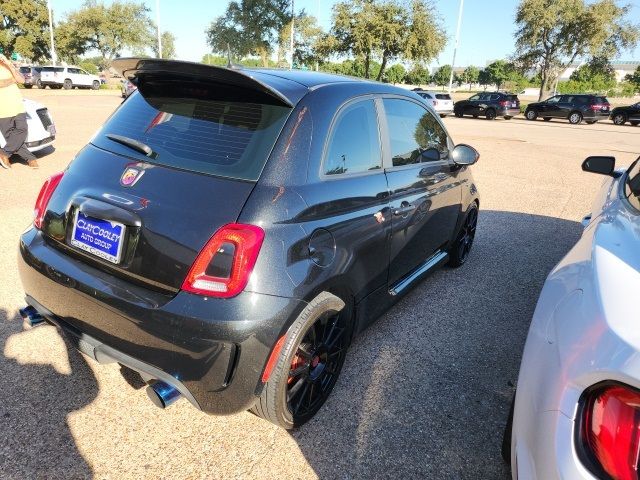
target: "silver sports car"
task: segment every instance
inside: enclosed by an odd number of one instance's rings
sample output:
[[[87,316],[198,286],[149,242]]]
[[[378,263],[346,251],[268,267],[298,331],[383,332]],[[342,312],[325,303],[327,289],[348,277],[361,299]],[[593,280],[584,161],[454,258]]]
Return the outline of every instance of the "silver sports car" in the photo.
[[[589,157],[583,164],[583,170],[606,175],[590,214],[583,221],[585,228],[580,240],[548,276],[536,307],[524,351],[511,420],[506,429],[502,455],[510,457],[513,479],[596,479],[637,480],[640,448],[640,255],[640,157],[627,170],[616,170],[614,157]]]

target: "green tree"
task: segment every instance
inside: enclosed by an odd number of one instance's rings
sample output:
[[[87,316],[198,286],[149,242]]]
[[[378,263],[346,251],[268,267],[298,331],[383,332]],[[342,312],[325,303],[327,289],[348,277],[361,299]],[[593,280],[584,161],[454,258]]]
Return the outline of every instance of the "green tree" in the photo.
[[[480,71],[477,67],[473,66],[468,66],[463,72],[461,76],[464,83],[468,84],[470,90],[472,84],[478,83],[478,79]]]
[[[606,91],[615,87],[617,84],[615,72],[608,59],[596,58],[590,62],[576,69],[570,76],[569,80],[577,83],[581,91]]]
[[[318,51],[318,46],[323,33],[322,29],[318,26],[316,18],[308,15],[304,12],[296,16],[294,24],[294,50],[293,59],[294,65],[311,67],[322,60],[322,57]],[[281,31],[279,36],[278,55],[278,65],[286,64],[286,57],[290,50],[291,22],[288,22]]]
[[[541,74],[540,99],[547,93],[555,80],[571,63],[580,58],[588,58],[596,56],[616,57],[622,49],[633,47],[637,44],[640,34],[638,27],[627,20],[631,6],[618,6],[614,0],[599,0],[588,3],[583,0],[521,0],[516,12],[516,59],[523,69],[537,68]]]
[[[227,66],[228,62],[228,58],[224,56],[216,55],[210,53],[206,53],[202,58],[201,62],[205,64],[219,66]]]
[[[451,65],[444,65],[439,67],[433,75],[431,80],[437,85],[443,87],[443,88],[449,84],[450,77],[451,75],[452,69]]]
[[[383,76],[383,81],[394,84],[403,83],[405,79],[407,73],[405,68],[400,64],[394,64],[388,68],[385,72]]]
[[[511,78],[513,71],[513,67],[514,66],[503,60],[497,60],[488,65],[485,69],[485,72],[491,84],[495,85],[497,89],[501,89],[504,82]]]
[[[405,81],[412,85],[427,85],[431,81],[431,77],[429,71],[421,65],[416,64],[409,72],[407,72]]]
[[[349,55],[364,60],[365,78],[372,78],[370,64],[374,58],[382,60],[376,77],[378,81],[382,78],[388,62],[395,60],[409,60],[427,62],[436,57],[444,47],[446,40],[444,30],[440,25],[433,7],[424,0],[412,0],[409,6],[398,0],[355,0],[338,2],[333,9],[333,23],[330,33],[324,37],[320,43],[320,52],[326,55]]]
[[[50,52],[48,40],[49,33],[46,0],[0,0],[0,47],[7,56],[11,56],[15,52],[24,57],[36,61],[41,61],[50,57]]]
[[[640,65],[639,68],[638,66],[633,74],[627,74],[625,77],[625,81],[629,82],[631,84],[635,87],[636,91],[640,91]]]
[[[161,33],[162,55],[159,55],[158,48],[157,40],[152,43],[152,49],[155,57],[158,58],[159,57],[165,59],[172,59],[176,57],[175,43],[176,37],[169,31],[165,31]]]
[[[232,55],[239,58],[251,55],[260,56],[263,65],[268,67],[269,57],[278,38],[285,25],[291,22],[290,7],[290,0],[240,0],[229,3],[225,14],[215,19],[206,31],[207,42],[214,52],[226,55],[228,48]]]
[[[91,74],[96,75],[99,73],[99,69],[97,65],[90,61],[84,60],[80,62],[77,62],[79,67],[83,69],[87,72]]]
[[[491,76],[487,70],[485,69],[484,69],[479,72],[478,78],[478,82],[486,91],[487,86],[488,86],[493,83],[493,80]]]
[[[137,3],[129,1],[116,0],[108,6],[96,0],[86,0],[81,8],[69,14],[64,26],[68,33],[69,38],[76,39],[71,43],[78,43],[82,45],[83,51],[96,50],[101,54],[103,64],[108,67],[113,59],[122,54],[125,49],[137,51],[144,49],[153,44],[153,38],[152,23],[148,15],[148,10],[143,3]]]

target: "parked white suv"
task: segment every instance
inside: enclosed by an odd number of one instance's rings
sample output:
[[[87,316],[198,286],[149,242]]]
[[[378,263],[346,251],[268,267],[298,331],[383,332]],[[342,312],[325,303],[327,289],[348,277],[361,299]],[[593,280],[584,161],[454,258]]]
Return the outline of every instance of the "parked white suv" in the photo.
[[[416,93],[425,99],[431,104],[433,108],[440,116],[442,119],[448,115],[453,113],[453,105],[454,103],[451,97],[448,93],[429,91],[419,90],[415,90]]]
[[[44,66],[41,70],[39,85],[40,89],[48,86],[55,89],[66,88],[64,89],[81,88],[91,88],[95,90],[100,89],[100,80],[98,76],[90,74],[78,67],[72,66]]]

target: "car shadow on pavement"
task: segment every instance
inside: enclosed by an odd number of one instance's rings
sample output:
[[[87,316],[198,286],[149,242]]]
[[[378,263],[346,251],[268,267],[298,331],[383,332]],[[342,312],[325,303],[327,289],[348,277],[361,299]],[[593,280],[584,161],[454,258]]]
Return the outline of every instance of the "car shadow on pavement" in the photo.
[[[320,478],[508,479],[510,474],[500,457],[501,439],[519,369],[520,360],[529,325],[541,287],[548,273],[578,239],[582,228],[580,223],[556,218],[509,212],[481,210],[476,243],[467,264],[458,269],[442,269],[421,283],[355,341],[350,350],[341,377],[327,403],[312,421],[292,433],[306,459]]]
[[[92,470],[78,449],[67,419],[68,415],[83,408],[94,400],[98,393],[97,381],[83,356],[65,341],[71,373],[61,373],[49,362],[38,363],[39,357],[32,349],[27,358],[13,358],[10,346],[11,342],[23,342],[22,335],[37,335],[45,332],[35,330],[23,331],[22,320],[17,314],[10,314],[6,309],[0,309],[0,351],[4,357],[0,361],[0,478],[88,478],[92,476]],[[38,348],[38,339],[29,338],[34,348]],[[54,327],[40,326],[36,329],[49,329]]]

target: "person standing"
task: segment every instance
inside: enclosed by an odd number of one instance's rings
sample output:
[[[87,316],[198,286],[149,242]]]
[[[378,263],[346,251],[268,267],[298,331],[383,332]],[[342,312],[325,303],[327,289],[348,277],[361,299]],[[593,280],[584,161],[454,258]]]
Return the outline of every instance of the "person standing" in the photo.
[[[21,94],[17,84],[24,83],[24,78],[4,55],[0,54],[0,131],[6,142],[5,146],[0,149],[0,166],[7,169],[11,168],[10,157],[15,154],[22,158],[32,168],[38,168],[36,157],[28,150],[25,144],[28,135],[26,113]]]

